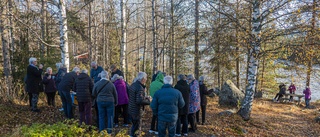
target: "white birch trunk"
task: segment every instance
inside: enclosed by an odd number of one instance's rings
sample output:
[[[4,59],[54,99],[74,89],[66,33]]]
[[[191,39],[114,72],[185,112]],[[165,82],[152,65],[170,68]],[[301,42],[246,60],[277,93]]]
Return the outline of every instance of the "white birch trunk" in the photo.
[[[126,64],[125,58],[126,54],[126,21],[125,19],[126,15],[125,0],[121,0],[120,7],[121,5],[121,24],[122,34],[120,50],[121,50],[120,53],[120,67],[123,72],[124,72],[124,76],[126,76],[125,64]]]
[[[242,102],[241,107],[238,113],[244,120],[249,120],[250,118],[251,113],[255,90],[257,77],[258,65],[258,55],[260,51],[260,45],[261,35],[260,37],[261,29],[261,24],[260,20],[261,20],[260,4],[260,0],[253,0],[252,5],[253,10],[252,11],[252,20],[251,45],[249,54],[248,75],[248,83],[246,88],[246,92],[244,100]]]
[[[152,24],[153,38],[153,42],[152,40],[153,44],[153,73],[155,74],[157,70],[157,57],[158,51],[156,39],[156,32],[155,17],[155,0],[152,0]]]
[[[63,64],[64,64],[67,69],[68,72],[69,68],[69,52],[68,43],[67,26],[66,9],[66,1],[64,0],[59,0],[59,17],[60,35],[60,42],[61,56],[61,60]]]

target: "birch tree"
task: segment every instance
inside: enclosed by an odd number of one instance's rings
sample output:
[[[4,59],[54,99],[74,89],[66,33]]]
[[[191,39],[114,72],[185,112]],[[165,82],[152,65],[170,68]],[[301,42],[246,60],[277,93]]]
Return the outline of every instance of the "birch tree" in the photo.
[[[121,0],[120,4],[121,12],[121,33],[122,33],[121,37],[120,56],[120,66],[121,70],[125,73],[123,74],[126,75],[125,65],[126,63],[125,64],[126,60],[125,62],[126,54],[126,39],[127,35],[126,30],[126,11],[125,0]]]
[[[258,66],[258,57],[260,50],[261,43],[260,45],[261,35],[260,36],[261,31],[261,23],[260,0],[253,0],[252,3],[252,15],[251,42],[249,56],[249,63],[248,68],[249,66],[248,79],[248,83],[246,87],[246,91],[244,100],[242,102],[241,107],[238,113],[244,120],[249,120],[250,118],[254,96],[255,89],[256,85]]]
[[[158,64],[157,60],[158,52],[157,42],[156,31],[156,27],[155,23],[156,25],[155,19],[156,21],[155,12],[155,0],[152,0],[152,31],[153,35],[152,33],[153,37],[152,39],[153,49],[153,74],[156,74],[157,68],[157,62]]]
[[[66,1],[64,0],[59,0],[59,7],[58,5],[59,11],[59,21],[60,41],[61,57],[61,61],[65,66],[67,68],[67,72],[69,69],[70,62],[69,59],[69,54],[68,41],[67,24],[66,7]]]

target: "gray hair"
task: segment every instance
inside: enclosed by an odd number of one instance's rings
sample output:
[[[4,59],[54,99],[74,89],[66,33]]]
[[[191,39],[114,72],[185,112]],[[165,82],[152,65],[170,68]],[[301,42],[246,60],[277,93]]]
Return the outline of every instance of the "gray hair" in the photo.
[[[205,79],[205,77],[204,76],[200,76],[199,78],[200,79],[198,80],[203,82]]]
[[[144,72],[139,72],[137,76],[137,80],[140,81],[147,78],[147,74]]]
[[[49,67],[45,70],[47,71],[52,70],[52,69],[53,68]]]
[[[37,61],[37,59],[33,57],[29,58],[29,64],[31,64],[35,61]]]
[[[112,78],[111,79],[112,83],[113,82],[117,80],[122,78],[117,74],[114,74]]]
[[[92,65],[97,65],[97,62],[96,61],[92,61],[91,64]]]
[[[78,73],[80,72],[80,69],[78,67],[74,67],[72,71]]]
[[[186,76],[182,74],[179,74],[178,77],[178,81],[181,80],[186,80]]]
[[[107,78],[108,76],[108,72],[106,71],[101,71],[100,76],[102,78]]]
[[[58,69],[63,67],[63,65],[60,61],[59,63],[56,63],[56,66]]]
[[[88,70],[86,69],[84,69],[80,72],[83,73],[88,74]]]
[[[168,84],[172,85],[173,82],[173,78],[170,76],[165,76],[163,80],[164,84]]]
[[[190,80],[194,80],[195,79],[193,75],[191,74],[187,76],[187,79]]]

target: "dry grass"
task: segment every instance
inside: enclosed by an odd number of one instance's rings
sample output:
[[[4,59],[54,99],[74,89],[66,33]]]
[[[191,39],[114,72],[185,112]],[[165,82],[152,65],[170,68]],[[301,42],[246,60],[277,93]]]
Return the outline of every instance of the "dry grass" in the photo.
[[[315,117],[319,116],[319,109],[304,109],[303,106],[299,106],[289,103],[275,103],[270,100],[264,99],[259,99],[254,101],[253,109],[251,115],[251,120],[247,121],[243,121],[238,115],[224,116],[218,116],[218,113],[223,111],[229,109],[218,105],[218,98],[210,98],[207,108],[207,125],[198,125],[198,131],[195,133],[189,133],[189,136],[194,137],[227,136],[246,136],[250,137],[254,136],[261,137],[259,136],[273,137],[292,136],[296,137],[309,136],[320,136],[320,124],[314,121]],[[53,123],[64,120],[63,114],[57,110],[59,107],[54,108],[46,106],[43,102],[40,105],[41,113],[33,113],[29,111],[29,107],[27,105],[23,105],[4,103],[0,103],[0,116],[2,119],[0,122],[0,133],[1,135],[10,133],[12,130],[17,128],[22,125],[29,125],[35,122],[42,123]],[[150,126],[152,113],[148,107],[143,120],[142,129],[146,137],[156,136],[148,133]],[[130,130],[131,129],[122,127],[120,128],[115,128],[115,134],[122,129]],[[311,103],[317,108],[320,106],[320,103]],[[57,101],[59,100],[57,96]]]

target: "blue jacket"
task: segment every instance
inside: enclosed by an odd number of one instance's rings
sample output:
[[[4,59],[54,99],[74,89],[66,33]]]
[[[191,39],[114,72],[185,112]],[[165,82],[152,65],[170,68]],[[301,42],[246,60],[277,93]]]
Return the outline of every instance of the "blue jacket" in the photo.
[[[90,76],[94,81],[95,84],[97,82],[102,78],[98,77],[99,76],[97,75],[103,71],[105,70],[100,66],[97,66],[97,69],[93,69],[93,67],[90,72]]]
[[[180,91],[176,89],[174,89],[171,85],[167,84],[163,85],[162,89],[158,90],[154,95],[154,97],[151,104],[151,107],[153,111],[153,113],[158,115],[158,120],[166,122],[176,122],[178,118],[178,113],[179,109],[183,108],[183,107],[185,104],[184,100]]]

